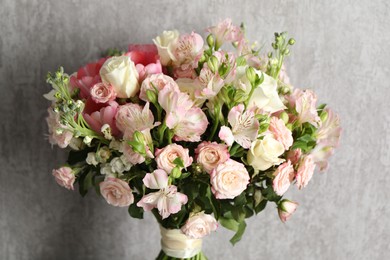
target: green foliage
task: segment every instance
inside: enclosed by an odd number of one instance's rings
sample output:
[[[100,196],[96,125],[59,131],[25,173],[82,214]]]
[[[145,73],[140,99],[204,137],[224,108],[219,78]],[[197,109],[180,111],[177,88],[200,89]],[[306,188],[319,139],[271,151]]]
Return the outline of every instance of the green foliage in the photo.
[[[94,179],[95,174],[91,169],[87,167],[84,171],[80,172],[78,180],[79,186],[79,192],[82,197],[83,197],[87,194],[88,190],[92,187],[94,182],[93,177]]]

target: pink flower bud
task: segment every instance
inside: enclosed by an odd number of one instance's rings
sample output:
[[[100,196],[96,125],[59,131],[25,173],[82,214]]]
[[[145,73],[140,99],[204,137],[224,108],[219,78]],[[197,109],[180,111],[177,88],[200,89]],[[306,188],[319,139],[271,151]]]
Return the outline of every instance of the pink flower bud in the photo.
[[[278,206],[278,213],[280,218],[283,223],[287,221],[292,215],[296,210],[298,206],[298,203],[285,199],[281,201]]]

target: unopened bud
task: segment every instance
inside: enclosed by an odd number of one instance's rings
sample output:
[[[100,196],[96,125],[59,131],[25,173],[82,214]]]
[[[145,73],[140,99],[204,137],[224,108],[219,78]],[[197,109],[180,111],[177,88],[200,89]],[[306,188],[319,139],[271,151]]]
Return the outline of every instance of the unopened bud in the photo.
[[[93,138],[89,136],[85,136],[87,137],[84,137],[83,142],[87,145],[89,146],[90,145]]]
[[[254,83],[256,79],[256,74],[257,76],[255,69],[252,67],[248,67],[246,70],[246,76],[249,81],[253,84]]]
[[[290,38],[288,42],[289,45],[294,45],[295,43],[295,39],[294,38]]]
[[[214,72],[218,71],[219,66],[219,62],[217,58],[215,56],[211,56],[207,62],[208,66],[213,73],[216,73]]]
[[[170,174],[170,176],[172,176],[174,178],[179,178],[181,176],[181,172],[180,168],[176,166],[176,167],[173,168]]]
[[[322,122],[325,122],[327,120],[328,116],[328,112],[324,110],[324,111],[321,112],[320,118]]]
[[[213,48],[215,43],[214,38],[212,34],[209,34],[207,37],[207,43],[210,48]]]
[[[289,117],[287,113],[286,112],[282,112],[280,115],[280,119],[282,119],[285,124],[287,124],[289,120]]]
[[[280,218],[282,222],[286,222],[287,220],[291,218],[292,215],[296,210],[298,206],[298,203],[291,201],[287,199],[283,199],[283,200],[279,202],[278,207],[278,213]]]
[[[141,144],[143,144],[145,140],[143,134],[139,131],[135,131],[133,136],[135,141]]]
[[[154,104],[157,102],[157,96],[155,92],[156,91],[148,90],[150,89],[146,90],[146,94],[149,101],[150,102]]]

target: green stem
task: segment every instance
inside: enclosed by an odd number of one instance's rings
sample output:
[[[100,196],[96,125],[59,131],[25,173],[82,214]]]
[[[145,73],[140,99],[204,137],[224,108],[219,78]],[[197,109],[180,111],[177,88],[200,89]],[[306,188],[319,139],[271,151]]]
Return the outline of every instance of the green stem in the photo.
[[[164,251],[162,249],[156,259],[157,260],[208,260],[208,258],[202,253],[204,252],[200,252],[196,255],[190,258],[177,258],[166,255]]]

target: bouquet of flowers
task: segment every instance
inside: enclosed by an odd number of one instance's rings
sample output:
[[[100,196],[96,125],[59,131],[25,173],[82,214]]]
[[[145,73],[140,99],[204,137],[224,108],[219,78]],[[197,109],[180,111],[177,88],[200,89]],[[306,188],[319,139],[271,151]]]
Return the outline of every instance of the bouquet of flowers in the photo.
[[[338,116],[324,105],[317,105],[317,97],[313,91],[293,88],[287,75],[283,63],[295,41],[284,33],[276,33],[271,51],[265,54],[245,37],[244,27],[234,25],[227,19],[207,29],[208,35],[204,40],[198,33],[181,34],[177,31],[165,31],[148,45],[130,45],[127,53],[110,49],[105,57],[81,67],[77,72],[67,75],[61,67],[57,72],[48,74],[47,81],[53,88],[45,97],[52,101],[47,119],[50,143],[63,148],[70,147],[68,160],[65,165],[52,171],[57,183],[72,191],[76,182],[83,197],[92,187],[112,206],[127,207],[131,217],[142,218],[145,211],[151,211],[161,227],[162,249],[157,259],[206,259],[201,250],[201,238],[216,230],[219,225],[236,232],[231,240],[233,244],[240,240],[246,228],[245,219],[261,212],[269,202],[276,203],[280,220],[286,222],[297,208],[297,203],[282,197],[293,183],[300,190],[308,184],[316,168],[321,171],[327,168],[327,161],[338,144],[341,130]]]

